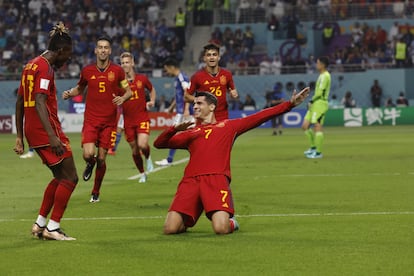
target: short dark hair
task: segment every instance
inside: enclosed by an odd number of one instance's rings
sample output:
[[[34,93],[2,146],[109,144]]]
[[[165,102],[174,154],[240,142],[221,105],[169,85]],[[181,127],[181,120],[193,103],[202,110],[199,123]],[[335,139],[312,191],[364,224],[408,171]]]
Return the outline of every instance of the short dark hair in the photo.
[[[204,51],[204,55],[208,50],[216,50],[218,53],[220,49],[220,46],[214,43],[210,43],[208,44],[203,47]]]
[[[207,103],[210,104],[214,104],[217,108],[217,105],[218,101],[216,96],[209,92],[199,91],[198,90],[195,94],[195,97],[200,97],[204,96]]]
[[[96,42],[100,41],[104,40],[102,41],[107,41],[111,46],[112,44],[112,39],[110,37],[106,36],[100,36],[96,41]]]
[[[49,34],[50,38],[48,46],[48,50],[55,51],[56,51],[65,47],[72,45],[72,39],[70,35],[69,34],[68,30],[63,23],[64,22],[58,22],[52,29]]]
[[[317,59],[321,62],[321,63],[325,65],[325,67],[328,67],[329,65],[329,58],[326,56],[322,56]]]
[[[163,66],[172,66],[178,68],[179,66],[179,62],[174,58],[168,58],[163,62]]]

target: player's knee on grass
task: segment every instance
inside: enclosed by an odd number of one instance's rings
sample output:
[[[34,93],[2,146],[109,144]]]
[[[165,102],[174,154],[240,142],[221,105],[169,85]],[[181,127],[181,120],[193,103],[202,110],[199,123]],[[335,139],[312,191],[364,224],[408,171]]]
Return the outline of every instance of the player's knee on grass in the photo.
[[[226,212],[222,211],[218,211],[214,213],[213,213],[211,217],[213,230],[217,235],[227,234],[231,233],[230,223],[229,218],[230,220],[230,215]]]
[[[173,234],[177,234],[182,233],[186,231],[186,229],[182,215],[177,212],[172,211],[167,214],[167,216],[166,220],[164,224],[164,231],[163,229],[164,234],[168,235]]]

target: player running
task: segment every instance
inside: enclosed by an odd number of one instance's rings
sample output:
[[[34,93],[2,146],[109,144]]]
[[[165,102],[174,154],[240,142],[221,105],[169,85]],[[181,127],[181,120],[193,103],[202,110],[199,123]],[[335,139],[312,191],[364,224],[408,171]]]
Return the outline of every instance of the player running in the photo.
[[[219,46],[213,44],[209,44],[204,47],[204,61],[206,64],[205,68],[198,71],[191,77],[191,83],[190,87],[186,92],[185,97],[186,101],[191,103],[194,102],[194,98],[193,94],[197,91],[207,91],[215,95],[219,101],[215,115],[217,121],[228,119],[228,113],[227,92],[229,91],[231,98],[238,98],[238,93],[235,87],[231,72],[219,67],[219,62],[220,58],[219,53]]]
[[[321,57],[317,60],[316,67],[320,74],[316,82],[314,95],[309,103],[309,108],[305,116],[302,128],[309,139],[310,143],[310,148],[304,152],[305,156],[310,159],[321,158],[323,157],[322,152],[322,146],[324,138],[324,135],[322,131],[322,127],[325,119],[325,115],[328,110],[328,102],[331,84],[331,78],[330,74],[327,70],[329,63],[328,57]],[[309,127],[314,124],[314,131]]]
[[[168,108],[168,112],[171,113],[176,109],[176,114],[174,118],[174,125],[181,123],[184,119],[185,116],[190,116],[190,113],[192,113],[192,109],[189,103],[186,103],[184,99],[184,92],[188,89],[190,85],[190,81],[188,77],[185,73],[181,71],[177,60],[173,59],[167,59],[164,63],[164,69],[168,75],[175,77],[174,83],[175,91],[175,99]],[[167,166],[172,164],[176,150],[177,149],[170,149],[167,158],[154,162],[160,166]]]
[[[146,76],[142,74],[136,74],[134,70],[134,59],[132,54],[128,52],[125,52],[120,55],[121,61],[121,65],[125,73],[132,92],[132,97],[123,104],[124,130],[127,141],[131,147],[133,160],[137,168],[141,174],[139,182],[143,183],[147,181],[147,177],[143,165],[143,160],[141,156],[141,151],[146,159],[147,172],[153,171],[153,165],[150,156],[150,147],[148,143],[149,139],[150,126],[150,122],[147,110],[155,105],[156,95],[156,91],[152,84]],[[150,101],[146,102],[146,90],[150,91]]]
[[[158,148],[166,148],[187,149],[190,153],[190,160],[184,172],[184,176],[179,185],[176,194],[168,212],[164,227],[164,234],[177,234],[185,232],[187,228],[194,226],[204,210],[207,216],[212,222],[213,229],[216,234],[229,234],[238,229],[238,224],[234,217],[234,210],[230,183],[231,179],[230,166],[230,159],[231,149],[235,139],[240,135],[260,125],[275,116],[286,112],[304,101],[309,93],[309,88],[305,88],[299,94],[293,93],[291,100],[243,118],[231,120],[217,121],[214,112],[218,104],[218,100],[212,93],[204,92],[197,92],[194,101],[194,115],[197,121],[196,127],[191,129],[193,122],[185,122],[169,128],[162,133],[154,142],[154,146]]]
[[[86,103],[82,133],[82,139],[83,157],[86,162],[86,167],[82,177],[86,181],[90,180],[95,163],[97,165],[94,184],[90,201],[92,203],[99,202],[99,196],[102,183],[106,170],[106,157],[108,149],[112,147],[115,140],[115,135],[117,107],[129,99],[132,94],[123,70],[120,66],[115,64],[110,61],[111,49],[111,40],[107,37],[102,37],[97,40],[95,48],[95,53],[97,57],[96,63],[88,65],[82,69],[79,82],[77,86],[63,93],[63,99],[67,99],[78,95],[84,92],[87,86]],[[95,148],[98,147],[97,154]]]
[[[32,235],[38,238],[53,240],[75,240],[75,238],[68,236],[60,230],[60,222],[72,193],[78,183],[78,177],[68,138],[63,132],[57,113],[57,106],[56,89],[54,75],[54,68],[59,68],[65,64],[72,54],[72,39],[63,23],[59,22],[50,33],[50,38],[47,50],[37,57],[27,63],[23,70],[16,103],[16,122],[17,136],[14,151],[21,156],[24,152],[23,132],[30,147],[35,149],[45,165],[52,171],[53,178],[47,186],[45,190],[38,217],[32,227]],[[51,216],[46,227],[47,217],[51,211]]]

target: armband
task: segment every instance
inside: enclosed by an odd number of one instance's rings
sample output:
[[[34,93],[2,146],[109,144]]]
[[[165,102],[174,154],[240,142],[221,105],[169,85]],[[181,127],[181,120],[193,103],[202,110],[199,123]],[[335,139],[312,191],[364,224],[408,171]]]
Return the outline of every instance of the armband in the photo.
[[[129,85],[127,80],[125,79],[120,82],[122,83],[120,83],[122,88],[126,89]]]

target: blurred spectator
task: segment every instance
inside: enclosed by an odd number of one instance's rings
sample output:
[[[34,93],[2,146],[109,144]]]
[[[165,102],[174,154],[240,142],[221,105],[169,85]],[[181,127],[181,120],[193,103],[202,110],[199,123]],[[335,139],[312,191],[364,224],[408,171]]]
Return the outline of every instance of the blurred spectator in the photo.
[[[279,29],[279,21],[275,15],[273,13],[270,17],[270,18],[268,22],[268,30],[270,31],[277,32]]]
[[[255,7],[254,6],[253,12],[254,20],[260,22],[264,22],[265,20],[266,13],[266,9],[264,0],[256,0]]]
[[[152,22],[156,22],[159,18],[160,8],[157,2],[156,1],[152,1],[150,5],[147,9],[147,16],[148,20]]]
[[[156,101],[155,105],[155,109],[159,112],[166,112],[166,111],[170,105],[170,102],[166,99],[165,95],[162,94]]]
[[[174,19],[175,19],[175,32],[178,39],[178,46],[179,48],[183,48],[186,44],[185,31],[186,33],[186,14],[181,7],[179,7]]]
[[[72,60],[68,65],[68,71],[71,78],[78,78],[80,74],[81,70],[81,68],[79,64],[76,61]]]
[[[256,110],[256,103],[254,99],[252,98],[250,94],[247,94],[245,98],[245,101],[242,106],[243,108],[241,109],[246,110]]]
[[[297,25],[300,25],[299,19],[296,15],[295,12],[291,12],[283,19],[284,25],[284,29],[286,29],[287,33],[286,37],[289,39],[295,39],[295,41],[298,37],[297,32]]]
[[[259,65],[259,75],[269,75],[271,72],[271,67],[272,65],[269,58],[270,57],[264,56],[262,60]]]
[[[350,91],[347,91],[345,94],[345,95],[341,101],[341,104],[346,108],[352,108],[356,107],[356,101],[353,99],[352,94]]]
[[[229,110],[241,110],[242,108],[242,104],[240,100],[240,97],[236,98],[230,97],[229,102]]]
[[[280,59],[279,55],[275,55],[271,64],[271,74],[277,75],[281,74],[282,64],[281,60]]]
[[[399,32],[399,24],[398,22],[394,22],[394,23],[393,27],[392,25],[388,33],[388,41],[393,41],[398,38]]]
[[[326,23],[323,29],[322,34],[322,39],[323,43],[325,46],[329,46],[334,36],[334,31],[333,27],[331,23]]]
[[[395,59],[397,68],[404,67],[405,67],[406,63],[407,55],[407,45],[403,38],[400,38],[396,44],[395,47]]]
[[[251,14],[251,6],[249,1],[247,0],[241,0],[238,9],[238,23],[248,23],[250,20]]]
[[[396,106],[393,102],[393,101],[391,97],[390,97],[388,98],[387,98],[385,103],[385,107],[396,107]]]
[[[379,107],[381,106],[382,90],[382,89],[379,84],[378,80],[374,80],[374,84],[372,86],[370,91],[371,97],[372,106],[375,107]]]
[[[336,94],[333,94],[331,97],[331,98],[328,103],[330,109],[339,109],[344,107],[343,103],[342,105],[341,103],[337,98]]]
[[[407,107],[409,106],[409,102],[407,98],[405,98],[405,96],[403,92],[400,92],[399,95],[398,99],[396,101],[397,106],[400,107]]]
[[[250,26],[246,26],[245,31],[243,34],[243,44],[250,50],[248,51],[252,51],[255,43],[254,37],[254,33],[252,31]]]
[[[285,94],[282,90],[283,89],[283,85],[279,82],[274,85],[273,90],[273,91],[268,92],[266,95],[266,104],[265,108],[275,106],[281,103],[285,100],[286,95]],[[272,118],[271,121],[273,131],[272,135],[282,135],[283,123],[282,124],[283,119],[283,115],[282,115]]]

